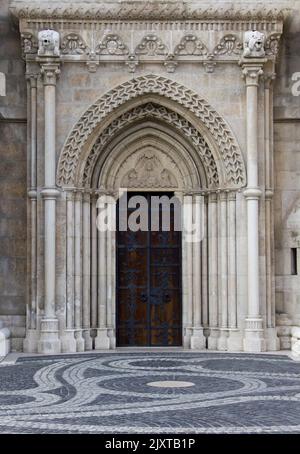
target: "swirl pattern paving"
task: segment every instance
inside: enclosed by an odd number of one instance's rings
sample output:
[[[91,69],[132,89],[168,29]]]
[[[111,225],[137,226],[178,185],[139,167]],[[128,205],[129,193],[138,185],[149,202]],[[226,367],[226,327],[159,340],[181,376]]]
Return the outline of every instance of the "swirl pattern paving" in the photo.
[[[0,364],[0,433],[300,433],[300,364],[282,355],[265,355],[171,352],[167,353],[116,353],[47,356],[20,357],[15,364]],[[184,382],[193,385],[183,386]]]

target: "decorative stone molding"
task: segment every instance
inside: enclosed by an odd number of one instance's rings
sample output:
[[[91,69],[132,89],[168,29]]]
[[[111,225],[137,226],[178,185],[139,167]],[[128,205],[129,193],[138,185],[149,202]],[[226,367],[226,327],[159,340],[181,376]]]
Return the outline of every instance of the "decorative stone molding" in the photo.
[[[265,41],[265,35],[262,33],[256,30],[252,31],[249,31],[245,32],[244,39],[244,46],[243,57],[248,58],[260,58],[265,56],[265,51],[264,47]]]
[[[38,33],[38,56],[56,57],[60,56],[59,45],[59,33],[54,30],[46,29],[48,30],[43,30]]]
[[[107,34],[103,39],[97,46],[95,52],[96,54],[101,55],[128,55],[129,51],[128,47],[124,44],[123,40],[118,35],[114,34]]]
[[[179,44],[175,47],[174,54],[180,56],[204,56],[208,54],[208,52],[207,48],[197,36],[193,34],[188,34],[182,38]]]
[[[162,76],[148,75],[132,79],[106,93],[86,111],[76,124],[68,137],[60,156],[58,167],[58,183],[63,186],[68,185],[73,185],[77,167],[80,159],[82,147],[95,128],[116,108],[131,100],[147,94],[153,94],[161,96],[176,102],[197,117],[215,141],[220,152],[224,167],[228,176],[228,180],[236,187],[241,187],[245,185],[246,181],[245,167],[240,149],[229,127],[218,113],[194,91]]]
[[[79,34],[73,33],[68,33],[63,39],[61,44],[62,54],[73,55],[81,55],[85,53],[88,53],[89,50],[87,46],[84,41]]]
[[[217,56],[224,55],[229,55],[227,56],[236,55],[240,55],[242,52],[243,46],[242,44],[237,37],[237,36],[230,34],[228,34],[223,37],[219,43],[215,48],[213,52],[213,55]]]
[[[57,0],[50,2],[35,2],[16,0],[12,2],[11,9],[14,15],[20,18],[41,19],[52,20],[58,17],[67,20],[76,20],[81,19],[94,20],[181,20],[225,20],[254,21],[269,20],[267,21],[283,20],[284,16],[282,11],[274,7],[273,2],[264,3],[264,8],[260,5],[256,8],[238,5],[237,7],[231,6],[229,7],[225,6],[212,7],[210,2],[201,2],[201,4],[197,1],[186,2],[182,1],[174,2],[150,2],[152,1],[140,2],[135,1],[129,2],[82,2],[79,9],[78,3],[74,2],[63,3]]]
[[[151,34],[147,34],[137,46],[135,49],[135,54],[138,55],[146,55],[150,57],[152,57],[162,55],[167,55],[168,53],[168,49],[167,47],[157,35]]]

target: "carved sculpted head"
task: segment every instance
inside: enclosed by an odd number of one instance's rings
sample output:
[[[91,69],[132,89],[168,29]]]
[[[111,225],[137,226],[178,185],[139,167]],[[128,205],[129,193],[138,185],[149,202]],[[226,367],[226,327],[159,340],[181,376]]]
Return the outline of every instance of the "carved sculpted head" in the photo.
[[[48,30],[43,30],[38,33],[38,44],[39,42],[38,55],[41,56],[58,56],[60,55],[59,48],[59,33],[53,30],[47,29]]]
[[[264,57],[265,55],[265,51],[264,47],[265,41],[265,35],[262,33],[258,31],[247,31],[246,33],[245,31],[244,42],[244,51],[243,56],[249,58],[254,57]]]

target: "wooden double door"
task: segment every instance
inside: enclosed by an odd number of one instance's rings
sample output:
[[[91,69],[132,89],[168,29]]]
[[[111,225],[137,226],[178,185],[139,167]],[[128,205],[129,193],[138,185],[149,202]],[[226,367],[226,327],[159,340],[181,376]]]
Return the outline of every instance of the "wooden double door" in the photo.
[[[151,201],[151,196],[162,196],[173,197],[172,193],[159,194],[155,193],[127,193],[128,200],[137,195],[143,196],[148,201],[145,208],[148,230],[131,231],[128,227],[126,231],[120,231],[120,225],[117,221],[116,250],[117,282],[116,305],[117,346],[177,346],[182,345],[182,317],[181,286],[181,231],[175,231],[174,224],[174,206],[170,204],[170,229],[165,232],[162,228],[162,207],[154,213]],[[122,207],[122,203],[117,204],[117,217],[119,221],[119,215],[129,217],[137,208],[132,208],[125,211]],[[159,230],[151,231],[151,219],[154,215],[159,217]]]

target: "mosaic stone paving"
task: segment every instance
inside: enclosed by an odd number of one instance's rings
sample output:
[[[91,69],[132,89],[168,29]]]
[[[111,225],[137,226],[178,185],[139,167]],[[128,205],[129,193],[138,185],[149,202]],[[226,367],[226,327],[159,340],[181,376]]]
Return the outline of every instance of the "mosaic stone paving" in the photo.
[[[300,433],[300,364],[284,356],[270,355],[259,355],[178,352],[174,353],[128,353],[69,355],[50,357],[22,357],[13,365],[0,364],[0,432],[5,433]]]

